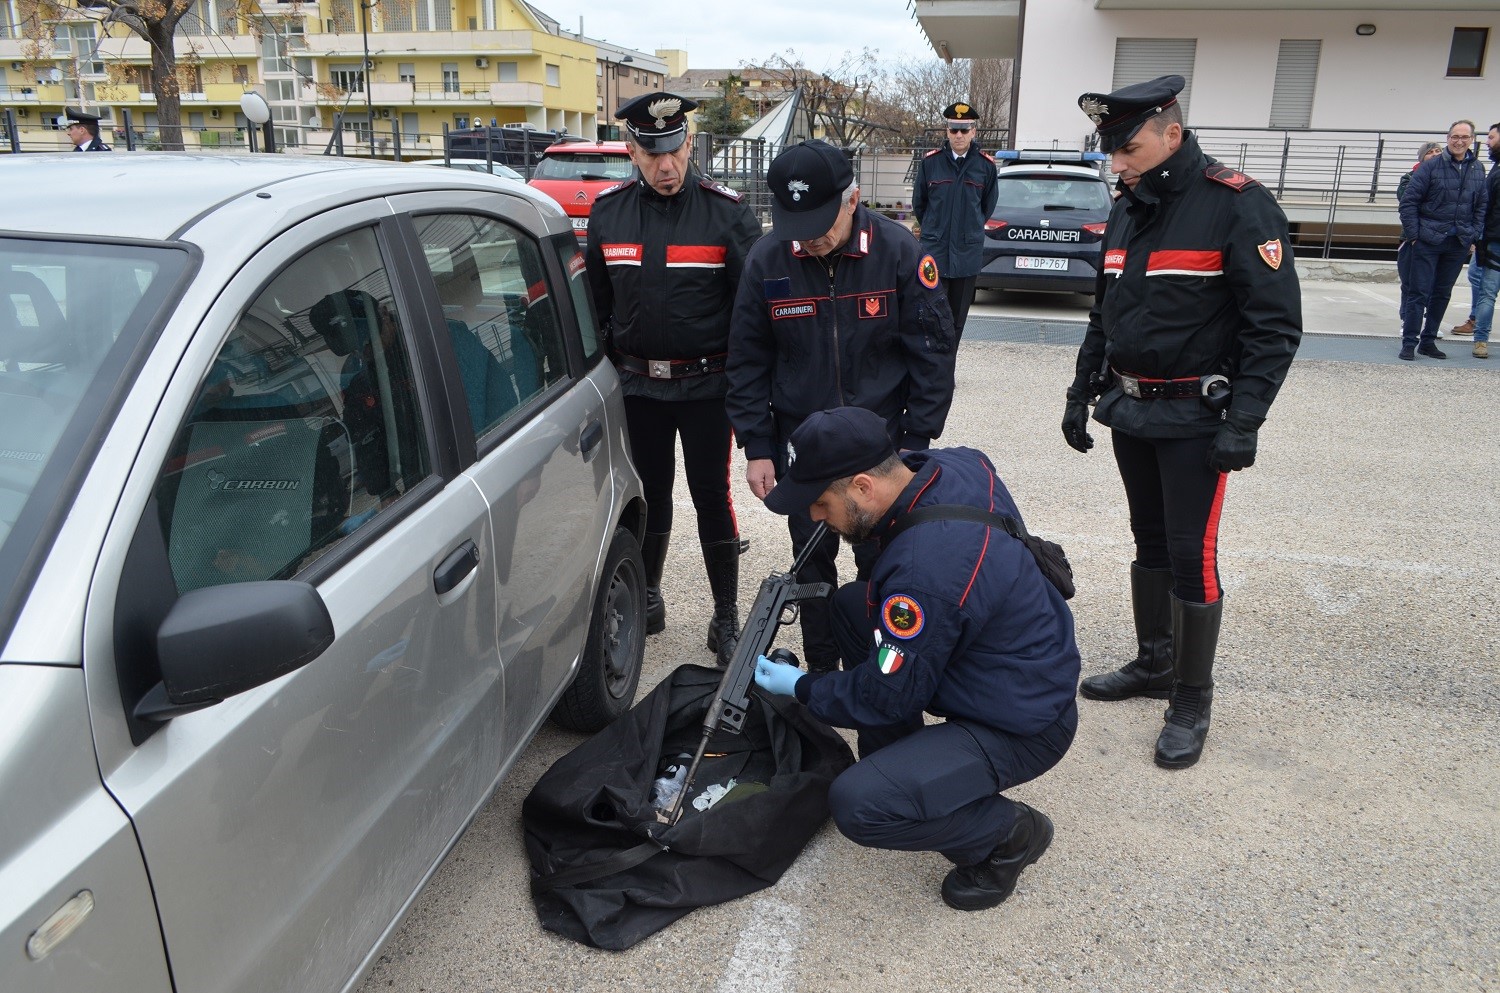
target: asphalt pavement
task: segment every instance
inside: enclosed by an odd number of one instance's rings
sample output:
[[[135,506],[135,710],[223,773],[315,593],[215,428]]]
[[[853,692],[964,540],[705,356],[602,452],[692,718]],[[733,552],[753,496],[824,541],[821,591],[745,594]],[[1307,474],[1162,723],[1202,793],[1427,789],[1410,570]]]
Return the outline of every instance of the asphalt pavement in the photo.
[[[937,894],[947,864],[937,855],[859,849],[828,824],[777,886],[729,904],[701,909],[626,953],[598,952],[541,931],[529,900],[519,803],[543,771],[581,739],[547,727],[534,742],[434,879],[362,987],[362,991],[657,991],[882,993],[886,991],[1500,991],[1500,650],[1491,599],[1500,583],[1500,456],[1492,434],[1500,391],[1493,364],[1469,358],[1467,340],[1446,339],[1450,361],[1396,362],[1395,284],[1307,281],[1307,340],[1262,433],[1257,465],[1229,480],[1219,558],[1226,597],[1212,732],[1202,762],[1187,771],[1161,771],[1150,761],[1163,703],[1081,701],[1079,736],[1059,767],[1012,794],[1052,816],[1057,838],[1002,907],[969,915],[948,909]],[[940,444],[974,446],[990,454],[1032,529],[1062,542],[1074,565],[1079,593],[1072,603],[1086,675],[1117,667],[1134,651],[1128,597],[1130,529],[1105,430],[1087,457],[1065,447],[1057,426],[1087,305],[1081,300],[980,296],[960,353],[955,404]],[[702,639],[711,608],[685,483],[679,476],[665,590],[669,627],[649,642],[643,691],[680,663],[710,661]],[[750,497],[738,458],[732,468],[739,523],[752,545],[742,564],[741,602],[748,607],[760,577],[791,562],[785,524]],[[1463,320],[1469,292],[1461,282],[1447,325]]]

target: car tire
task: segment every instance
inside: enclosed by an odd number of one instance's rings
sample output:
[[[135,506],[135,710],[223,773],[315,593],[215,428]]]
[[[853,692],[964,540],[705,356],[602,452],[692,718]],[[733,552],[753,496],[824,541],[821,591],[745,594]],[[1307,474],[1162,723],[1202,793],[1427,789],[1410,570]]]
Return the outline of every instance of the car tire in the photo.
[[[630,708],[635,696],[643,663],[646,629],[645,606],[645,572],[639,545],[633,533],[622,527],[614,530],[595,597],[586,643],[576,677],[552,711],[551,720],[564,729],[590,733],[601,729]]]

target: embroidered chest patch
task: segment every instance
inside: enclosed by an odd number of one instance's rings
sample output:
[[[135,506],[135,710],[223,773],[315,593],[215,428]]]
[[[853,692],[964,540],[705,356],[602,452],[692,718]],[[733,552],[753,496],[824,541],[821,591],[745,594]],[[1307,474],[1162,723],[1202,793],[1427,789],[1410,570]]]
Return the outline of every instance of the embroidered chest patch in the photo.
[[[888,309],[886,295],[882,293],[860,296],[857,300],[857,308],[858,314],[861,319],[885,318],[888,314]]]
[[[914,598],[900,593],[887,597],[882,606],[881,619],[886,630],[894,636],[901,639],[910,639],[916,637],[921,631],[925,622],[923,609]]]
[[[779,302],[771,304],[770,311],[773,320],[812,317],[816,316],[819,302],[815,299],[805,299],[803,300]]]
[[[893,675],[901,669],[906,660],[904,653],[897,645],[885,644],[879,647],[877,658],[877,664],[881,673],[887,675]]]

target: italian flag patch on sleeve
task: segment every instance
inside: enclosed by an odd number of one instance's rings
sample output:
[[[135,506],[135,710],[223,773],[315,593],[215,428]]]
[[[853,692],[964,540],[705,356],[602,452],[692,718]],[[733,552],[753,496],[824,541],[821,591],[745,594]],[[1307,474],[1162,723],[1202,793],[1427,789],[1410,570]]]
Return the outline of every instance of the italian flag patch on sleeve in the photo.
[[[899,671],[905,661],[904,653],[897,647],[889,644],[880,646],[877,658],[877,663],[881,674],[892,675]]]

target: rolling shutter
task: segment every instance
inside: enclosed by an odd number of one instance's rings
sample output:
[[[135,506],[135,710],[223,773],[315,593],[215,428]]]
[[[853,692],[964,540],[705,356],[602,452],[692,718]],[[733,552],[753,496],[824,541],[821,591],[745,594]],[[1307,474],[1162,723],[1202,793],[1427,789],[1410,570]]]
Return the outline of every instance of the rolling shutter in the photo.
[[[1321,40],[1284,40],[1280,44],[1269,124],[1273,128],[1306,128],[1310,126],[1311,113],[1320,58]]]
[[[1186,84],[1178,97],[1185,123],[1189,120],[1188,112],[1196,53],[1196,39],[1117,38],[1115,60],[1112,89],[1116,90],[1124,86],[1147,81],[1163,75],[1176,74],[1184,77]]]

